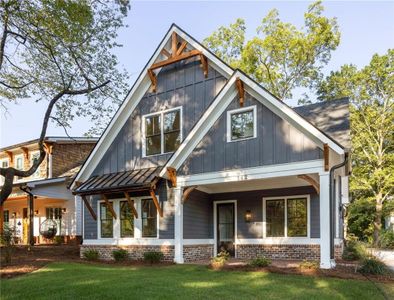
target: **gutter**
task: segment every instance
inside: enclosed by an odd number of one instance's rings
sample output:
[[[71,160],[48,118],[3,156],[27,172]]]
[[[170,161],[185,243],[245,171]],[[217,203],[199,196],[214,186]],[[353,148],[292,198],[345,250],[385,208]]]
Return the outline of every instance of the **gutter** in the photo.
[[[345,156],[343,162],[340,163],[336,165],[332,166],[329,172],[329,189],[330,193],[329,194],[330,216],[330,258],[334,260],[334,240],[335,236],[334,231],[334,222],[333,218],[335,213],[335,207],[334,200],[335,196],[334,191],[334,173],[336,170],[341,168],[345,166],[348,162],[349,157],[349,153],[345,151]]]

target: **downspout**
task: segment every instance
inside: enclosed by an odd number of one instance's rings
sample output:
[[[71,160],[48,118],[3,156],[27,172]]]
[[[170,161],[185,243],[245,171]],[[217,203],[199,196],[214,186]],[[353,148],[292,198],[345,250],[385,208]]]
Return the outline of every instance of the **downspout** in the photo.
[[[29,235],[28,242],[29,246],[33,246],[34,244],[34,196],[31,192],[31,188],[30,188],[27,186],[20,186],[20,189],[27,194],[28,194],[29,198]]]
[[[330,193],[329,194],[330,216],[330,258],[334,260],[334,250],[335,226],[334,222],[335,206],[334,200],[335,196],[334,185],[334,171],[346,165],[348,162],[349,153],[345,151],[345,154],[344,161],[332,167],[329,172],[329,189]]]

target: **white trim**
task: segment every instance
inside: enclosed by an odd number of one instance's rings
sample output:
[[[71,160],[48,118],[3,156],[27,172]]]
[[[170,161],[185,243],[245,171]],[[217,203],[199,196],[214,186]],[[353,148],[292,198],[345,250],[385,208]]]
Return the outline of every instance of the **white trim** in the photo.
[[[320,173],[323,169],[323,160],[319,159],[320,160],[314,160],[303,162],[288,163],[275,165],[248,168],[225,171],[205,173],[185,176],[177,176],[177,182],[180,186],[201,185],[219,183],[244,181],[249,180],[271,178],[307,174]]]
[[[210,245],[214,245],[215,243],[214,239],[183,239],[183,244],[187,246],[192,245],[205,245],[209,244]]]
[[[152,157],[154,156],[172,153],[175,151],[165,152],[164,151],[164,114],[166,114],[173,111],[180,111],[180,140],[182,143],[183,137],[183,107],[181,106],[177,106],[179,107],[176,107],[160,111],[143,115],[142,118],[141,130],[142,146],[142,157]],[[151,116],[156,116],[159,115],[160,117],[160,123],[161,145],[161,149],[160,153],[148,155],[146,153],[146,129],[145,122],[146,118],[153,117]]]
[[[292,241],[289,243],[298,243],[297,241],[304,241],[310,240],[310,229],[311,227],[310,222],[311,218],[310,211],[310,197],[309,193],[304,195],[293,195],[283,196],[267,197],[263,197],[262,202],[263,200],[263,239],[272,240],[273,242],[276,240],[280,241],[283,240],[287,240]],[[298,199],[300,198],[306,198],[307,202],[307,236],[297,237],[288,237],[287,210],[287,203],[289,199]],[[285,220],[284,229],[284,237],[267,237],[266,230],[266,200],[284,200],[284,222]]]
[[[124,246],[143,245],[162,246],[169,245],[173,246],[174,244],[174,240],[172,239],[162,239],[140,238],[109,238],[107,239],[84,239],[83,241],[83,245],[115,245]]]
[[[214,241],[214,256],[217,256],[217,204],[229,203],[233,203],[234,205],[234,253],[235,259],[237,256],[237,229],[238,225],[237,218],[237,200],[221,200],[219,201],[214,201],[213,209],[214,219],[213,217],[214,223],[213,221]]]
[[[257,136],[257,122],[258,124],[257,117],[257,106],[255,105],[251,105],[253,106],[244,107],[227,111],[227,142],[237,142],[256,138]],[[231,115],[245,112],[249,112],[250,111],[254,112],[253,113],[253,136],[244,138],[236,139],[232,140],[231,120]]]
[[[175,32],[190,45],[196,49],[201,51],[208,59],[209,64],[213,65],[224,77],[229,77],[234,71],[214,55],[204,48],[201,44],[197,42],[184,32],[180,28],[173,24],[163,39],[140,75],[135,82],[132,88],[119,108],[110,123],[107,127],[99,140],[74,180],[70,188],[75,189],[75,182],[87,180],[101,160],[110,145],[134,110],[151,85],[151,82],[147,72],[148,68],[158,59],[161,54],[161,51],[166,45],[170,39],[173,32]]]
[[[304,238],[282,237],[272,238],[268,238],[246,239],[238,239],[237,242],[238,245],[251,245],[255,244],[258,245],[320,245],[320,239],[318,238]]]

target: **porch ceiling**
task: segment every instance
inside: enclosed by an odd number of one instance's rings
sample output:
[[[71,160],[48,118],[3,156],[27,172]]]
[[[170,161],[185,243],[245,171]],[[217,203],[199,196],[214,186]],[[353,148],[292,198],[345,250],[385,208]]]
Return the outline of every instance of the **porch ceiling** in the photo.
[[[200,190],[209,193],[217,193],[247,191],[267,189],[286,188],[293,187],[306,186],[310,186],[310,184],[304,180],[295,176],[288,176],[284,177],[244,181],[224,183],[219,183],[204,185],[199,185],[198,188]],[[318,176],[311,174],[311,176],[319,178]]]

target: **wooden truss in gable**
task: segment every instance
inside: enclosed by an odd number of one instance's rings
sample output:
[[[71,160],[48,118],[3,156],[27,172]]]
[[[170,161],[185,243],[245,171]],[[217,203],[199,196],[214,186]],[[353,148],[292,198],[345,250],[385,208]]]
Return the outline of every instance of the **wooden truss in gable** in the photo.
[[[171,44],[171,53],[164,48],[161,51],[162,54],[168,58],[164,60],[154,63],[147,71],[149,76],[152,83],[152,91],[156,93],[157,82],[157,78],[154,70],[158,69],[171,64],[193,57],[198,56],[201,62],[201,66],[203,70],[206,79],[208,75],[208,61],[206,56],[200,51],[195,49],[186,51],[187,42],[183,41],[182,43],[178,43],[177,34],[173,31],[171,39],[172,39]]]

